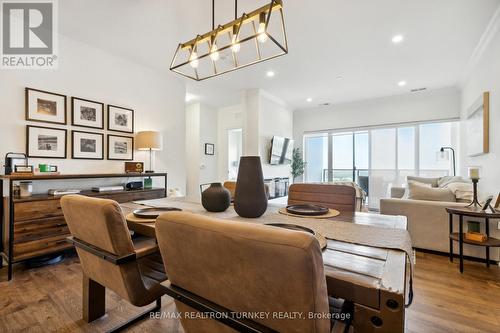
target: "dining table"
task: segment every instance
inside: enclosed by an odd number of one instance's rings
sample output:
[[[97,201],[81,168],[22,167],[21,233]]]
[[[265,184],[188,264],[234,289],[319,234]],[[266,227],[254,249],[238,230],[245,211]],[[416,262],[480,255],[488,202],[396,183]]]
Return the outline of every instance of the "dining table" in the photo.
[[[253,219],[243,218],[237,215],[232,205],[225,212],[215,213],[206,211],[200,203],[179,199],[162,198],[152,200],[131,202],[120,205],[126,217],[128,228],[137,234],[156,238],[155,219],[142,219],[134,216],[134,210],[150,207],[161,208],[170,207],[193,213],[231,221],[265,224],[291,224],[309,228],[326,239],[326,245],[322,251],[325,275],[329,296],[351,302],[354,308],[352,324],[355,332],[405,332],[405,311],[412,298],[411,282],[413,265],[413,255],[405,216],[394,216],[368,212],[341,212],[336,216],[323,219],[285,215],[278,211],[285,206],[281,204],[269,204],[263,216]]]

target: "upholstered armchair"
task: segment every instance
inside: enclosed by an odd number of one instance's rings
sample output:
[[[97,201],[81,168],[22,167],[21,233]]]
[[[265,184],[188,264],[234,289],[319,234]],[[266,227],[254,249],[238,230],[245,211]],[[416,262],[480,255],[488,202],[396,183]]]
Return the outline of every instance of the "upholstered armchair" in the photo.
[[[161,297],[164,293],[159,282],[166,280],[161,259],[156,244],[151,244],[138,248],[134,246],[122,212],[117,202],[110,200],[93,198],[77,195],[68,195],[61,198],[61,206],[68,226],[72,236],[68,240],[75,245],[80,261],[83,272],[83,316],[85,321],[90,322],[105,314],[105,288],[108,288],[135,306],[141,307],[156,301],[156,306],[111,331],[120,330],[148,316],[150,312],[157,311],[161,308]]]

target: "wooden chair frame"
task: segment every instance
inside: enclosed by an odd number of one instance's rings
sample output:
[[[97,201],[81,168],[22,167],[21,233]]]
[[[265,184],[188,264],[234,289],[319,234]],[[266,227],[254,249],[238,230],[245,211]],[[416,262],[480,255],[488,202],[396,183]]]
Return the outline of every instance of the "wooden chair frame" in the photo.
[[[105,314],[105,287],[90,278],[84,274],[83,285],[83,304],[84,320],[87,322],[91,322],[101,317]],[[111,253],[90,244],[77,238],[71,236],[66,238],[67,242],[71,243],[76,247],[111,263],[115,265],[121,265],[138,260],[135,252],[122,256],[117,256]],[[144,319],[150,317],[150,314],[158,312],[161,308],[161,297],[156,300],[156,304],[151,308],[128,320],[124,323],[117,326],[106,332],[119,332]]]

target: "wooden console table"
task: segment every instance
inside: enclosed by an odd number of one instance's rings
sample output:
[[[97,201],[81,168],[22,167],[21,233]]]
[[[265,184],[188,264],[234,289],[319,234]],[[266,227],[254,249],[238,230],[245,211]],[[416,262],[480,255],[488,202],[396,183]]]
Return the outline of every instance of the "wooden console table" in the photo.
[[[459,244],[460,272],[463,273],[463,244],[485,247],[486,253],[486,264],[488,268],[490,265],[490,247],[500,247],[500,239],[489,237],[489,219],[500,219],[500,212],[490,212],[484,211],[479,207],[449,207],[445,209],[449,215],[449,234],[450,262],[453,262],[453,241],[457,241]],[[484,220],[486,234],[489,238],[484,242],[479,242],[466,239],[464,234],[463,225],[463,216],[469,217],[480,218]],[[453,231],[453,215],[458,215],[459,219],[459,233]]]
[[[54,196],[46,194],[35,194],[27,198],[14,197],[13,191],[14,183],[21,181],[40,181],[97,179],[140,178],[159,177],[164,178],[164,187],[126,191],[100,192],[93,192],[89,190],[84,190],[79,194],[88,196],[111,199],[121,203],[137,200],[142,200],[162,198],[167,196],[167,173],[119,173],[115,174],[72,174],[52,175],[0,176],[0,191],[2,198],[0,205],[1,226],[0,231],[0,267],[3,267],[3,258],[8,261],[8,280],[12,279],[12,264],[30,259],[61,252],[74,246],[66,242],[66,237],[70,236],[60,205],[60,196]],[[4,197],[4,184],[8,191],[7,196]]]

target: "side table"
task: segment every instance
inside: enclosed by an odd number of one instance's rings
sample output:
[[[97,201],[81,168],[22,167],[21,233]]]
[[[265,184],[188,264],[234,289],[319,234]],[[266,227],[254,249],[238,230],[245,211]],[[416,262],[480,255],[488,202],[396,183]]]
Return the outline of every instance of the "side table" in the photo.
[[[486,264],[488,268],[490,265],[490,247],[500,247],[500,239],[489,237],[489,219],[500,219],[500,211],[493,212],[489,212],[481,210],[481,207],[449,207],[445,209],[449,215],[449,228],[450,236],[449,234],[450,260],[453,263],[453,241],[457,241],[459,244],[460,272],[463,273],[463,243],[475,246],[481,246],[486,248]],[[479,242],[466,239],[464,234],[463,225],[463,216],[483,219],[485,223],[485,229],[488,239],[484,242]],[[457,215],[459,218],[459,232],[453,232],[453,215]]]

